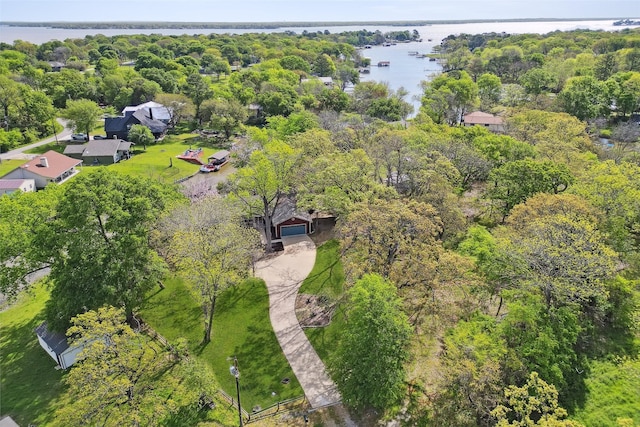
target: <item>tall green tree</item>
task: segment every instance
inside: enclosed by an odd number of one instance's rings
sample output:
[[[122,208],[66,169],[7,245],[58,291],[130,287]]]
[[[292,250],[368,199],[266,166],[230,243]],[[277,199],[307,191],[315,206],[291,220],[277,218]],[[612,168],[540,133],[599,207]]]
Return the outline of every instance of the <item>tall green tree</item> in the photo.
[[[0,75],[0,109],[2,112],[2,122],[0,125],[6,129],[10,128],[9,127],[10,116],[9,112],[10,108],[14,108],[20,103],[21,93],[19,87],[20,84],[4,75]]]
[[[264,149],[255,151],[251,154],[247,166],[240,169],[229,178],[229,189],[233,195],[243,201],[251,213],[263,217],[263,228],[266,240],[266,250],[270,253],[272,237],[271,231],[272,225],[272,218],[279,203],[294,187],[295,174],[299,159],[299,150],[294,149],[285,143],[277,140],[273,140],[265,145]]]
[[[409,355],[407,349],[411,333],[411,328],[406,317],[401,308],[401,301],[396,294],[395,286],[378,275],[364,275],[348,292],[347,323],[335,354],[329,365],[329,369],[336,382],[346,405],[356,409],[365,409],[370,407],[383,410],[398,402],[403,395],[405,387],[406,365]]]
[[[558,100],[564,111],[574,116],[581,120],[591,119],[608,115],[610,106],[610,95],[605,84],[599,81],[593,76],[578,76],[568,80],[565,86],[558,96]]]
[[[421,202],[394,199],[386,200],[374,199],[356,205],[344,220],[340,222],[338,230],[344,253],[345,271],[352,277],[356,278],[366,273],[376,273],[391,281],[400,287],[419,286],[430,289],[441,248],[435,237],[441,232],[442,224],[432,206]]]
[[[605,237],[598,229],[596,224],[585,218],[573,218],[567,215],[555,214],[531,220],[525,227],[506,230],[506,234],[500,242],[501,251],[505,254],[502,273],[504,280],[516,286],[538,292],[543,296],[547,307],[561,307],[568,304],[574,304],[589,312],[601,310],[606,301],[606,292],[605,282],[614,276],[618,256],[606,243]]]
[[[191,98],[195,107],[195,115],[200,121],[200,108],[203,102],[213,96],[213,92],[209,83],[209,79],[202,76],[199,74],[196,73],[188,75],[184,89],[184,93]]]
[[[71,122],[71,124],[76,131],[85,133],[89,139],[90,133],[95,126],[97,121],[102,116],[102,111],[98,105],[93,101],[86,99],[80,99],[78,100],[69,100],[67,103],[67,107],[62,111],[62,115]]]
[[[481,103],[482,108],[486,110],[490,109],[498,103],[500,99],[502,88],[502,83],[499,77],[490,73],[487,73],[480,75],[476,82],[478,87],[478,93]]]
[[[243,124],[248,119],[248,112],[245,106],[235,99],[229,100],[217,99],[212,101],[211,118],[209,124],[212,129],[219,130],[223,132],[227,140],[229,140],[233,134],[241,129]]]
[[[504,219],[514,206],[522,202],[537,193],[542,192],[557,194],[565,191],[574,180],[568,168],[565,164],[548,161],[537,162],[530,159],[524,159],[510,162],[490,172],[489,181],[494,184],[487,193],[491,199],[500,203],[499,209]]]
[[[53,124],[52,121],[55,116],[55,110],[49,97],[42,91],[32,89],[25,85],[21,85],[21,101],[19,104],[19,108],[15,113],[11,121],[17,127],[24,131],[25,136],[29,134],[29,131],[34,131],[41,135],[47,135],[51,133]]]
[[[100,169],[91,173],[81,175],[66,185],[57,207],[57,216],[40,230],[36,243],[51,266],[50,277],[52,281],[51,297],[47,306],[47,317],[52,328],[59,330],[65,330],[71,318],[79,313],[97,308],[106,304],[124,308],[127,317],[131,318],[134,311],[142,301],[146,293],[162,276],[164,264],[149,244],[149,236],[152,225],[171,198],[171,193],[152,180],[123,175],[106,169]]]
[[[170,212],[164,220],[162,228],[166,234],[169,242],[168,255],[169,260],[193,285],[195,293],[201,302],[204,316],[204,343],[211,341],[211,333],[218,296],[225,290],[237,284],[248,277],[254,253],[259,247],[260,241],[257,231],[244,225],[242,213],[239,206],[233,204],[227,199],[211,196],[186,206],[181,206]]]
[[[464,115],[476,104],[478,95],[478,86],[465,71],[454,71],[437,77],[429,82],[424,84],[424,95],[422,99],[422,107],[427,114],[437,123],[446,123],[450,125],[456,125],[460,123]]]
[[[443,338],[443,350],[440,359],[436,390],[430,408],[430,425],[473,427],[481,426],[486,427],[492,425],[491,411],[501,400],[506,370],[518,362],[510,359],[506,343],[496,333],[496,323],[494,318],[476,313],[471,319],[459,321]]]
[[[38,230],[56,215],[56,207],[62,190],[61,186],[49,186],[45,190],[36,192],[18,192],[9,196],[0,197],[0,292],[9,297],[15,297],[22,288],[29,285],[30,274],[42,270],[50,265],[49,259],[40,253],[37,241]]]
[[[184,120],[195,115],[194,105],[188,97],[182,94],[158,94],[155,99],[155,101],[166,106],[170,115],[169,125],[173,127],[183,120]]]
[[[127,139],[137,145],[142,145],[144,150],[146,151],[146,146],[154,142],[155,138],[149,128],[140,124],[132,125],[128,133]]]
[[[373,168],[370,160],[362,150],[358,149],[346,153],[342,152],[324,153],[316,157],[302,176],[298,197],[305,205],[317,210],[329,212],[341,217],[351,211],[355,203],[364,201],[374,194],[374,189],[378,186],[373,179]]]
[[[519,141],[525,142],[534,146],[540,158],[561,162],[571,165],[579,159],[578,153],[593,150],[593,145],[586,131],[586,123],[566,113],[559,113],[537,110],[525,110],[507,118],[505,127],[508,135]]]
[[[323,53],[323,54],[318,55],[313,64],[313,70],[317,75],[321,76],[325,76],[332,77],[336,72],[336,66],[334,62],[329,55]]]

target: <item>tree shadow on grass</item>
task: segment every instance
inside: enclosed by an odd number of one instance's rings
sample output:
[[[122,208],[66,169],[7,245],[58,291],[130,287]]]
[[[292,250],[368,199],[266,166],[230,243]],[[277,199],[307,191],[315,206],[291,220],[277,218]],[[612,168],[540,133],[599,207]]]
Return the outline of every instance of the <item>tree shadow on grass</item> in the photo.
[[[63,371],[55,369],[56,363],[40,346],[34,330],[42,321],[41,317],[36,317],[26,322],[19,324],[14,324],[0,328],[0,347],[2,351],[0,366],[2,373],[2,387],[0,393],[2,397],[2,415],[9,414],[21,425],[36,424],[45,425],[53,420],[52,404],[65,389],[62,379],[64,375]]]
[[[258,403],[263,408],[274,402],[302,395],[303,391],[288,362],[269,324],[266,327],[259,325],[249,327],[247,338],[236,350],[237,358],[242,361],[243,375],[241,388],[251,389]],[[283,384],[285,378],[290,380]]]
[[[345,315],[345,304],[338,304],[336,307],[330,324],[324,327],[306,329],[305,332],[321,360],[326,364],[327,364],[331,356],[331,354],[337,347],[339,339],[339,334],[344,323]]]
[[[180,407],[177,412],[171,415],[160,424],[165,427],[175,427],[194,426],[199,425],[199,423],[207,420],[207,413],[208,409],[199,408],[197,404]]]
[[[222,387],[228,394],[235,396],[235,379],[227,371],[227,367],[232,365],[234,356],[238,359],[240,375],[240,388],[242,405],[249,413],[256,405],[264,408],[276,402],[302,395],[303,393],[278,343],[269,318],[268,295],[265,284],[260,279],[250,279],[239,286],[225,292],[216,311],[219,323],[217,330],[215,319],[213,341],[202,349],[203,356],[211,359],[213,365],[217,367],[217,377]],[[284,378],[289,378],[288,384],[281,383]]]
[[[175,341],[177,338],[184,337],[188,339],[192,348],[199,344],[198,340],[202,338],[203,334],[198,332],[203,330],[203,318],[201,307],[195,302],[186,286],[181,288],[176,288],[167,286],[166,288],[155,292],[146,299],[140,311],[143,320],[148,323],[162,335],[171,342]]]

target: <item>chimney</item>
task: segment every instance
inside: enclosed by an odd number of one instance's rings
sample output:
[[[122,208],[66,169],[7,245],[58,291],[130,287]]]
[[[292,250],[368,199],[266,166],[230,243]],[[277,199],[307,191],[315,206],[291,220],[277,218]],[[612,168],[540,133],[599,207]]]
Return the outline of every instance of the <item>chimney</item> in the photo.
[[[40,157],[40,166],[45,168],[49,167],[47,158],[45,157]]]
[[[149,108],[149,118],[153,120],[153,117],[152,108]]]

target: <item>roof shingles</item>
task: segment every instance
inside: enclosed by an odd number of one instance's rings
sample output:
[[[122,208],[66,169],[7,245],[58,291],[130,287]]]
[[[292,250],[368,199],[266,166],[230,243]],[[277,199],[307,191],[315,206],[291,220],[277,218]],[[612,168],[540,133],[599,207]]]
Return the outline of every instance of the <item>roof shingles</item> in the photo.
[[[38,156],[19,167],[28,170],[32,173],[51,179],[56,178],[62,175],[66,172],[81,164],[82,160],[75,159],[56,152],[56,151],[51,150]],[[46,159],[47,166],[43,165],[44,161],[41,159]]]

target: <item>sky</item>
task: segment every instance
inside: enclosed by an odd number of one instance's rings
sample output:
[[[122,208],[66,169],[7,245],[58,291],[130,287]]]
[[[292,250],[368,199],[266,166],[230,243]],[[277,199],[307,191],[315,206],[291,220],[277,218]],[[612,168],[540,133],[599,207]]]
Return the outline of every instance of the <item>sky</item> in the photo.
[[[20,21],[33,22],[100,22],[123,21],[206,22],[333,22],[461,20],[474,19],[559,18],[640,18],[640,0],[405,0],[212,0],[0,0],[0,22]]]

